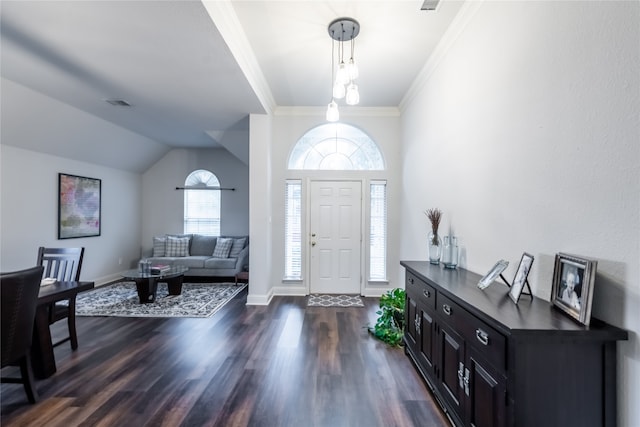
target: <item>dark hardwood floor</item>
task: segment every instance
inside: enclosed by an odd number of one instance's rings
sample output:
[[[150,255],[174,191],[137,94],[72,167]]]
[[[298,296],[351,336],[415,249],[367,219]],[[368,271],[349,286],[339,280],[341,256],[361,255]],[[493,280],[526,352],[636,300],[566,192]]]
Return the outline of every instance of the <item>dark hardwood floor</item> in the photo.
[[[391,349],[367,334],[366,325],[375,322],[378,299],[366,298],[366,308],[334,308],[306,307],[306,297],[275,297],[269,306],[246,306],[245,290],[210,319],[168,318],[119,318],[77,317],[79,348],[73,353],[67,344],[55,348],[58,372],[48,379],[36,381],[41,400],[35,405],[29,404],[21,384],[1,384],[1,426],[224,426],[449,426],[403,349]],[[64,332],[65,321],[52,326],[54,334]]]

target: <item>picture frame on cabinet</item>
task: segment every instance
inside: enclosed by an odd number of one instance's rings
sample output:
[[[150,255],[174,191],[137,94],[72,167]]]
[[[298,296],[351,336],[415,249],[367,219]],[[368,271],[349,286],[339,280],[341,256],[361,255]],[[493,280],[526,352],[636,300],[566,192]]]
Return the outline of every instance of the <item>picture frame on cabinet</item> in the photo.
[[[522,255],[520,262],[517,269],[509,291],[509,297],[517,304],[519,299],[522,294],[527,295],[531,295],[531,291],[528,282],[528,275],[531,269],[534,259],[532,255],[525,252]],[[525,285],[528,290],[528,293],[523,292]]]
[[[555,259],[551,300],[554,306],[558,308],[580,323],[588,326],[590,322],[594,284],[597,265],[597,261],[589,258],[563,253],[557,253]]]
[[[481,289],[487,288],[508,266],[509,262],[505,260],[499,260],[479,282],[477,286]]]

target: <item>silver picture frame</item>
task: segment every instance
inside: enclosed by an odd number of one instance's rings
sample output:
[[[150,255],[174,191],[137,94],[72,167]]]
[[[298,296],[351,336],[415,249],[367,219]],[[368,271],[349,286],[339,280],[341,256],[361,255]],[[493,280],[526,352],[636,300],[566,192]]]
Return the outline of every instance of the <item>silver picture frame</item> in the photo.
[[[596,260],[574,255],[563,253],[557,253],[555,259],[551,299],[554,306],[558,308],[582,324],[586,325],[590,324],[593,293],[597,264]]]
[[[509,262],[505,260],[499,260],[483,278],[479,281],[477,286],[481,289],[487,288],[508,266]]]

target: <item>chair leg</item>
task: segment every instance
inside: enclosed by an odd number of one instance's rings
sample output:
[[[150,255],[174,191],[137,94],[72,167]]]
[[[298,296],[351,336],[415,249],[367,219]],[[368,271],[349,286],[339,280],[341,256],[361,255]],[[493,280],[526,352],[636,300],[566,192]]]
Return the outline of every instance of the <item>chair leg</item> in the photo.
[[[34,403],[38,401],[39,397],[35,386],[34,377],[31,366],[31,360],[30,355],[28,352],[27,355],[21,359],[20,366],[21,374],[24,386],[29,402]]]
[[[78,348],[78,344],[76,328],[75,315],[76,298],[74,297],[69,299],[69,303],[68,308],[69,308],[68,317],[68,325],[70,341],[71,346],[72,350],[76,350]]]

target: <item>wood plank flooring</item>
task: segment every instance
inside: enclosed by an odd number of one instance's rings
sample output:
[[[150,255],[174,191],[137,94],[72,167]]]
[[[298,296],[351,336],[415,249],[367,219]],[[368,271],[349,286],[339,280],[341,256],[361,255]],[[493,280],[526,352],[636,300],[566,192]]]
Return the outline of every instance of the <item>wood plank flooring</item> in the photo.
[[[365,298],[365,308],[338,308],[306,307],[306,297],[275,297],[269,306],[247,306],[245,290],[210,319],[166,318],[162,319],[77,317],[79,348],[73,353],[67,344],[55,348],[58,372],[48,379],[36,381],[41,400],[30,406],[21,385],[1,384],[1,425],[4,426],[289,426],[404,426],[441,427],[449,424],[402,349],[392,349],[367,334],[366,325],[375,323],[378,298]],[[53,325],[54,335],[64,332],[65,321]]]

